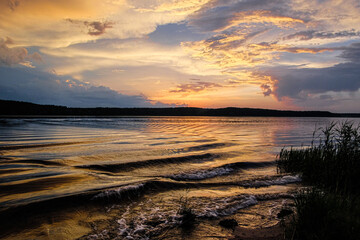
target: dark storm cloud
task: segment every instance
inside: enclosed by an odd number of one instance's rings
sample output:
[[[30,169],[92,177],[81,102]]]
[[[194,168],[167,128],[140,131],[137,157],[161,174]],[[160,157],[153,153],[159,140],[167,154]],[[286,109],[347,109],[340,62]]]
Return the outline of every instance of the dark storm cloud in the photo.
[[[286,40],[295,39],[306,40],[310,40],[315,38],[318,39],[327,39],[345,37],[349,37],[360,36],[360,32],[357,32],[353,30],[348,31],[330,32],[321,32],[313,30],[308,30],[310,31],[302,31],[289,35],[283,39]]]
[[[144,96],[134,96],[124,95],[117,92],[106,87],[87,84],[67,76],[58,76],[54,74],[37,71],[36,69],[14,68],[0,67],[0,99],[27,101],[42,104],[48,104],[63,105],[73,107],[153,107],[155,106],[160,107],[166,105],[159,104],[153,105]]]
[[[348,48],[347,46],[346,50],[339,56],[351,62],[353,62],[359,64],[360,64],[360,42],[356,43],[351,44]]]
[[[345,64],[340,64],[327,68],[319,68],[286,69],[284,68],[274,69],[268,73],[277,80],[273,87],[273,93],[280,101],[283,97],[298,98],[306,98],[307,94],[322,93],[330,91],[338,92],[343,91],[357,91],[360,87],[360,64],[352,63],[343,63]]]
[[[298,69],[282,67],[274,68],[266,71],[265,75],[271,76],[273,79],[277,79],[272,84],[272,94],[280,100],[284,97],[287,97],[295,99],[306,99],[309,94],[316,94],[325,93],[330,91],[337,92],[354,92],[360,90],[360,43],[355,43],[346,48],[339,57],[346,59],[347,62],[335,65],[331,67],[323,68],[302,68]],[[268,92],[268,88],[263,88],[265,96]]]

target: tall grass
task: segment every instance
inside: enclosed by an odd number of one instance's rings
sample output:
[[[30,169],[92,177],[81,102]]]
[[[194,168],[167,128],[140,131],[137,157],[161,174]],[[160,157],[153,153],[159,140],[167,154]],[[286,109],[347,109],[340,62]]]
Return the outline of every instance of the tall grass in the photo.
[[[309,188],[298,193],[295,199],[295,203],[297,214],[294,218],[292,223],[288,228],[286,235],[287,239],[310,240],[338,240],[342,239],[351,240],[356,240],[360,239],[360,202],[359,198],[347,197],[330,192],[324,191],[317,188]]]
[[[304,183],[311,186],[305,190],[300,191],[296,197],[295,202],[297,211],[297,215],[290,230],[287,234],[288,238],[295,239],[360,239],[360,130],[359,126],[355,127],[352,122],[347,122],[341,123],[332,123],[326,127],[317,130],[314,134],[314,138],[310,147],[301,149],[282,149],[278,157],[277,162],[278,171],[300,174],[302,176]]]
[[[355,127],[352,122],[345,122],[340,124],[332,123],[327,127],[317,130],[314,134],[314,138],[310,147],[303,149],[282,149],[277,160],[278,172],[287,172],[301,174],[304,182],[320,188],[325,189],[338,194],[352,194],[359,195],[360,191],[360,130],[359,126]]]
[[[180,205],[177,213],[181,218],[181,222],[180,227],[185,230],[190,230],[195,226],[196,220],[196,216],[194,212],[192,207],[190,206],[188,197],[186,196],[182,196],[179,201]]]

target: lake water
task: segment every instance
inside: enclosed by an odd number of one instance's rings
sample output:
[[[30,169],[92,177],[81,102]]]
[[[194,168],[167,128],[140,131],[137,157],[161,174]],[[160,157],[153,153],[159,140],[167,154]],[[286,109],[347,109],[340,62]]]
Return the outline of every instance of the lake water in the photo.
[[[276,156],[283,147],[298,147],[307,146],[311,143],[313,131],[333,121],[345,121],[345,119],[315,118],[212,117],[130,117],[108,118],[73,118],[62,118],[0,119],[0,215],[3,228],[0,232],[0,237],[7,239],[154,239],[213,239],[230,236],[231,232],[218,226],[219,219],[233,217],[243,226],[269,226],[278,222],[276,215],[282,206],[291,200],[291,193],[301,180],[298,176],[277,175],[275,163]],[[193,230],[185,232],[179,228],[179,208],[185,205],[191,207],[199,220]]]

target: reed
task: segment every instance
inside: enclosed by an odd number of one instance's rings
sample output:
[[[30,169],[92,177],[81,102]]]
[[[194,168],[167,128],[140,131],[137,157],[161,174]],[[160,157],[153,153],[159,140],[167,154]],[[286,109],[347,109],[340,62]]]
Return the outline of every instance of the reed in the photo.
[[[297,213],[287,231],[287,238],[292,239],[359,239],[360,233],[360,159],[360,130],[359,126],[355,127],[351,122],[347,121],[342,123],[332,123],[325,128],[321,128],[314,132],[314,137],[311,146],[307,148],[295,149],[282,149],[277,159],[277,164],[278,172],[282,173],[287,172],[301,175],[304,182],[308,187],[300,191],[295,198],[295,202]]]
[[[286,172],[300,174],[305,183],[339,194],[352,195],[359,195],[360,189],[360,183],[359,179],[360,173],[360,126],[354,127],[352,123],[347,121],[339,124],[332,123],[328,126],[314,132],[314,138],[310,147],[301,149],[282,149],[277,159],[277,164],[278,172],[282,173]]]
[[[179,201],[180,205],[177,213],[181,218],[181,222],[180,226],[181,228],[186,230],[190,230],[195,226],[196,222],[196,216],[194,212],[192,207],[190,206],[188,197],[186,196],[182,196]]]
[[[334,192],[323,191],[317,188],[308,188],[308,189],[300,191],[295,198],[296,214],[293,218],[292,223],[287,228],[286,235],[286,239],[311,240],[319,240],[323,239],[330,240],[336,240],[340,239],[355,240],[359,239],[360,233],[360,220],[359,216],[360,212],[360,203],[359,198],[347,197],[333,193]]]

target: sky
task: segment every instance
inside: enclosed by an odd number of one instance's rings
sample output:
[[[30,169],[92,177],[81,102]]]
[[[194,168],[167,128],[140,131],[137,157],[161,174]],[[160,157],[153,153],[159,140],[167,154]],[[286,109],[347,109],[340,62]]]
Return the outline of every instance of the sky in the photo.
[[[335,112],[360,112],[360,0],[354,0],[57,0],[0,0],[0,99],[27,101],[42,104],[52,104],[73,107],[171,107],[182,106],[211,108],[238,107],[302,110],[325,110]]]

